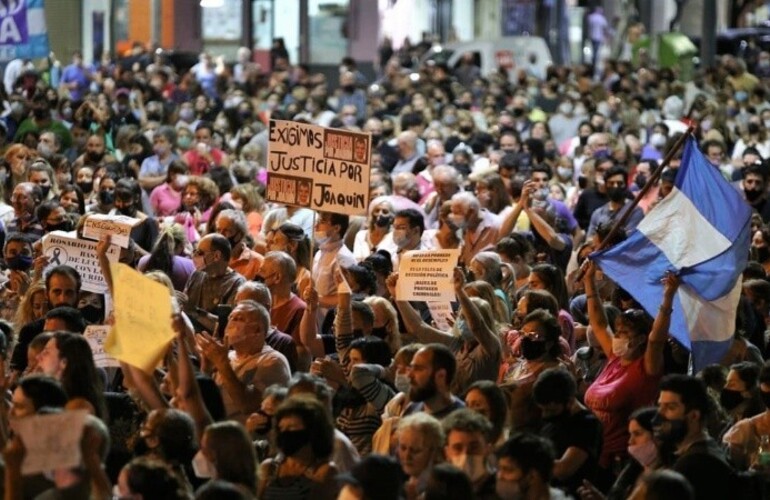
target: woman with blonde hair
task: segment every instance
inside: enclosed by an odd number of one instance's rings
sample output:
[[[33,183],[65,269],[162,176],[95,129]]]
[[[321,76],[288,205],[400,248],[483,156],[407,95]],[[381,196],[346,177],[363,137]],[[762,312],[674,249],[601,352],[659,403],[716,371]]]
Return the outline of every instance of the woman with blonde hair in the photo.
[[[401,340],[399,332],[397,312],[395,308],[389,300],[379,296],[369,296],[362,301],[369,305],[374,313],[374,325],[372,329],[372,334],[384,340],[389,346],[392,354],[394,355],[401,349]]]
[[[407,498],[418,498],[425,490],[428,478],[434,466],[443,461],[444,432],[440,421],[425,412],[418,412],[401,419],[398,425],[397,432],[398,445],[397,454],[403,471],[409,478],[406,484]]]
[[[494,289],[488,282],[477,280],[467,284],[465,288],[467,294],[472,297],[477,297],[483,300],[490,308],[492,315],[492,319],[497,327],[496,330],[500,331],[500,326],[509,323],[510,319],[510,315],[505,304],[495,293]]]
[[[27,171],[30,160],[37,156],[36,152],[24,145],[18,143],[10,146],[6,151],[3,157],[6,165],[9,170],[7,180],[5,184],[7,198],[10,197],[11,192],[18,183],[25,182],[27,178]]]
[[[48,310],[48,305],[45,284],[43,280],[38,280],[29,285],[26,293],[22,298],[15,316],[13,320],[14,327],[17,334],[22,327],[27,324],[44,317]]]
[[[243,211],[246,216],[248,231],[253,238],[257,239],[260,235],[263,223],[263,217],[262,213],[264,206],[263,200],[256,187],[250,183],[245,183],[234,186],[230,191],[231,201],[236,207]]]
[[[391,233],[391,227],[395,214],[395,210],[389,196],[381,196],[372,200],[369,206],[367,223],[366,228],[362,229],[356,233],[353,251],[357,261],[360,262],[377,250],[382,249],[394,254],[398,249],[393,241]]]
[[[184,229],[179,224],[172,224],[163,229],[155,243],[150,254],[140,258],[137,265],[138,270],[144,272],[156,270],[165,273],[171,280],[175,290],[183,291],[188,278],[196,270],[192,260],[184,256],[186,248],[188,244]]]

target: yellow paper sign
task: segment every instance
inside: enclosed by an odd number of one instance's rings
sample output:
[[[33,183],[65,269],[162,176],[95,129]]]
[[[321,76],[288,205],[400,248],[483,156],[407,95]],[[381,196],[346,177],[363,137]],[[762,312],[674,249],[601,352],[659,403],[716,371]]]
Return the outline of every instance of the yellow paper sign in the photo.
[[[168,345],[175,338],[171,323],[172,307],[171,298],[168,288],[123,264],[112,264],[111,268],[114,286],[114,313],[115,323],[104,343],[104,351],[115,358],[151,374],[161,361]]]

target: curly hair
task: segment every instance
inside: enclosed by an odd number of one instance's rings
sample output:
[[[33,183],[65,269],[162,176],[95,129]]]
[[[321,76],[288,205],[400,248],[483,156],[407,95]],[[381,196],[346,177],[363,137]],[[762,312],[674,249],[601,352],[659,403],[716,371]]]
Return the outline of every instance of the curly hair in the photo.
[[[217,184],[212,180],[206,177],[198,176],[189,176],[188,182],[183,191],[182,199],[184,195],[190,187],[194,187],[198,189],[201,206],[199,207],[201,211],[207,210],[214,205],[220,194]]]
[[[288,397],[278,408],[273,421],[278,426],[282,419],[291,416],[298,417],[310,433],[311,437],[310,443],[312,452],[316,459],[328,459],[334,449],[334,424],[329,411],[323,404],[313,397],[302,395]]]

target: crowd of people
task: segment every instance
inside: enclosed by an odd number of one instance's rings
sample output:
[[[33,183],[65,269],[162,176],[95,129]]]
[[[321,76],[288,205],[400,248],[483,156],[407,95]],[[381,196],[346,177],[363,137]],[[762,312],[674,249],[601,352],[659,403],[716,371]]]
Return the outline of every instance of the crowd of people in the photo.
[[[350,57],[341,62],[338,88],[302,64],[292,64],[278,40],[268,73],[252,63],[249,49],[241,49],[234,67],[205,54],[184,74],[137,46],[128,57],[87,65],[77,53],[55,89],[23,72],[0,92],[5,111],[1,121],[0,206],[2,265],[0,296],[0,440],[3,447],[3,498],[238,499],[688,499],[761,498],[770,474],[770,348],[766,332],[770,302],[770,169],[770,53],[758,52],[745,60],[726,55],[716,67],[699,70],[692,81],[679,81],[676,71],[607,59],[599,72],[587,65],[550,68],[544,79],[522,67],[483,76],[468,57],[456,69],[434,63],[403,70],[399,52],[389,51],[376,80],[369,80]],[[690,123],[708,163],[721,172],[753,208],[751,249],[731,347],[722,361],[692,374],[688,350],[669,334],[672,306],[681,282],[675,272],[664,275],[660,310],[647,312],[633,299],[634,283],[613,283],[588,257],[601,244],[618,244],[673,188],[682,153],[674,151],[663,175],[638,203],[631,202]],[[98,368],[83,332],[88,325],[112,324],[111,300],[82,288],[83,277],[72,267],[49,262],[41,243],[53,230],[81,234],[86,220],[93,214],[130,216],[139,220],[118,259],[165,286],[176,308],[170,321],[176,336],[153,374],[122,362],[120,368]],[[270,118],[368,132],[372,140],[368,215],[350,216],[269,202],[264,199]],[[86,409],[81,466],[22,476],[28,451],[14,427],[24,417]],[[450,326],[442,328],[426,303],[397,300],[400,260],[406,251],[459,248]],[[108,236],[95,249],[106,281],[112,291]],[[626,227],[610,234],[612,226],[629,210]]]

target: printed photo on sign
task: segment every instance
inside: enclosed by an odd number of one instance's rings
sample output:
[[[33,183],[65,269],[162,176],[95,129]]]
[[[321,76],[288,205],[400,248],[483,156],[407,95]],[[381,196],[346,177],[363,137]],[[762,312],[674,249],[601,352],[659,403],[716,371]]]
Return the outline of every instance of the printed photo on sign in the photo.
[[[81,277],[83,290],[102,294],[107,292],[108,288],[101,269],[96,252],[97,242],[77,238],[76,233],[70,233],[55,231],[43,236],[43,253],[48,259],[46,270],[59,265],[68,265],[76,269]],[[113,263],[118,261],[121,249],[115,245],[110,245],[107,254],[108,260]]]
[[[352,215],[365,215],[368,210],[371,149],[371,138],[369,134],[326,128],[313,125],[271,119],[268,140],[268,184],[266,194],[267,201],[308,208],[320,211]]]

